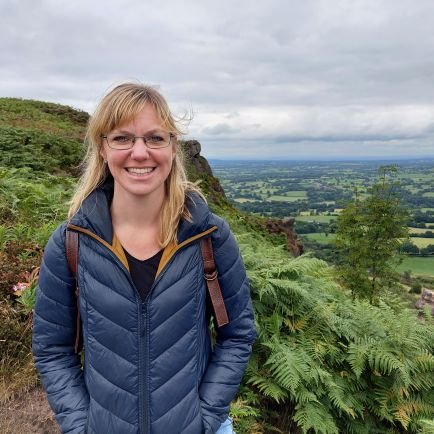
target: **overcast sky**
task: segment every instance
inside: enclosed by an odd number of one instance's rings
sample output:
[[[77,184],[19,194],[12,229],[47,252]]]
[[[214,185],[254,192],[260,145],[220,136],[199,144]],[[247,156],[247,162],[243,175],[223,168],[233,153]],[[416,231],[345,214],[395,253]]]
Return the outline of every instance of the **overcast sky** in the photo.
[[[201,141],[203,155],[208,158],[262,158],[273,159],[434,156],[434,0],[224,0],[202,1],[94,0],[0,0],[0,96],[22,97],[64,103],[92,113],[98,101],[111,85],[128,80],[137,80],[159,86],[175,113],[194,112],[194,118],[189,127],[189,137]]]

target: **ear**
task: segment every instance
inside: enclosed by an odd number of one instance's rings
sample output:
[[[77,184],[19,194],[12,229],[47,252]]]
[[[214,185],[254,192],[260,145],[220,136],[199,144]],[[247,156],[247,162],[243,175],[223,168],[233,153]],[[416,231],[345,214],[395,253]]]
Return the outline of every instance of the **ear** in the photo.
[[[173,137],[171,145],[172,149],[172,160],[174,160],[176,156],[177,149],[179,145],[176,137],[177,136]]]
[[[104,146],[102,146],[99,152],[101,157],[102,157],[104,161],[107,161],[106,151]]]

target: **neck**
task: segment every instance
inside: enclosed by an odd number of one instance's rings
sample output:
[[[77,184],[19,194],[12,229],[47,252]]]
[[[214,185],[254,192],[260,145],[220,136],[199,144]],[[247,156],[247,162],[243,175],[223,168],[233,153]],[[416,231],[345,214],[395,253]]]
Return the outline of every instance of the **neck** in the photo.
[[[119,192],[115,184],[113,199],[111,206],[111,213],[113,226],[131,226],[144,228],[146,227],[159,225],[161,209],[164,201],[164,194],[159,193],[154,195],[138,196],[126,194],[123,192]]]

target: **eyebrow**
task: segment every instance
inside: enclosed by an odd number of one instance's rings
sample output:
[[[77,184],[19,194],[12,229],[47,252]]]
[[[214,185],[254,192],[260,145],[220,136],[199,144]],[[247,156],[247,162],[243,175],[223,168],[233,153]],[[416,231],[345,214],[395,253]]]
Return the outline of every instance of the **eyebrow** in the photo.
[[[112,133],[125,134],[129,135],[134,136],[134,133],[130,132],[132,131],[124,130],[120,130],[116,129],[112,131]],[[144,136],[147,136],[145,135],[161,132],[165,132],[165,130],[161,128],[154,128],[145,133]]]

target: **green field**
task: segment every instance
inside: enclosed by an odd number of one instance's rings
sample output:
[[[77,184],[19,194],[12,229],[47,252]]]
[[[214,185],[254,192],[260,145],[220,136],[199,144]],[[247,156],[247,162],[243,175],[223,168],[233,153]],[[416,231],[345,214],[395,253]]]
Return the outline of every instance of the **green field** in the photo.
[[[298,197],[305,198],[307,197],[306,192],[307,191],[301,190],[297,191],[289,191],[285,193],[285,197]]]
[[[410,257],[406,257],[403,261],[397,268],[397,272],[403,272],[407,270],[411,270],[413,274],[420,275],[434,276],[434,256],[430,257],[419,257],[414,256]]]
[[[419,228],[409,227],[409,233],[424,233],[428,230],[430,230],[430,228]],[[434,241],[433,239],[433,243],[434,245]]]
[[[426,238],[416,237],[412,237],[411,240],[418,248],[422,248],[426,247],[431,244],[434,244],[434,238]]]
[[[311,240],[317,241],[318,243],[327,244],[333,242],[335,238],[335,234],[331,234],[327,236],[323,233],[310,233],[308,234],[303,234],[299,236],[304,237],[305,237]]]
[[[408,172],[401,174],[400,177],[401,179],[405,179],[405,178],[414,180],[415,181],[431,181],[432,179],[432,174],[426,174],[418,172],[414,172],[408,171]]]
[[[338,216],[334,215],[329,216],[325,215],[311,215],[313,216],[305,215],[300,215],[295,217],[296,221],[312,222],[313,221],[321,223],[328,223],[333,220],[336,220]]]
[[[307,196],[306,191],[302,190],[296,190],[292,191],[288,191],[283,194],[277,195],[279,194],[273,194],[269,197],[264,197],[265,200],[270,201],[271,201],[294,202],[298,200],[306,200]],[[267,189],[272,193],[278,189],[269,188],[271,189]]]
[[[405,187],[405,189],[413,194],[417,193],[421,190],[419,188],[411,186],[407,186],[409,187]]]
[[[273,195],[265,199],[265,200],[270,201],[274,201],[291,202],[295,202],[295,201],[304,199],[306,198],[305,194],[304,196],[288,196],[277,195]]]
[[[261,188],[265,186],[267,184],[263,181],[246,181],[244,184],[244,186],[249,187],[257,187]]]
[[[255,201],[253,199],[239,198],[235,198],[234,201],[239,203],[243,203]]]

